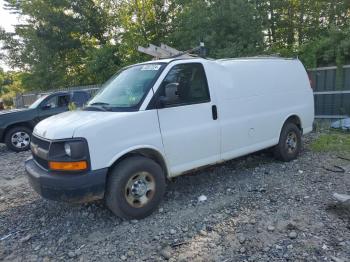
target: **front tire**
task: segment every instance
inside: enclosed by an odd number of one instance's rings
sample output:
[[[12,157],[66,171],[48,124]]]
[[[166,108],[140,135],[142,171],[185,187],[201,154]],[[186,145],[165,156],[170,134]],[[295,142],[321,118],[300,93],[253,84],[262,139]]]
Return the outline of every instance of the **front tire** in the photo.
[[[105,197],[107,207],[117,216],[126,219],[141,219],[148,216],[155,211],[162,199],[165,192],[165,186],[166,186],[164,173],[161,167],[154,161],[145,157],[135,156],[124,160],[114,167],[109,175]]]
[[[20,127],[16,127],[12,128],[6,132],[5,139],[5,143],[9,149],[10,149],[16,152],[20,152],[28,150],[30,147],[31,135],[32,131],[28,128],[27,127],[19,126]]]
[[[281,133],[279,141],[279,143],[274,149],[274,153],[276,158],[280,160],[285,162],[289,162],[297,158],[300,152],[301,148],[301,131],[294,123],[288,122],[283,126]]]

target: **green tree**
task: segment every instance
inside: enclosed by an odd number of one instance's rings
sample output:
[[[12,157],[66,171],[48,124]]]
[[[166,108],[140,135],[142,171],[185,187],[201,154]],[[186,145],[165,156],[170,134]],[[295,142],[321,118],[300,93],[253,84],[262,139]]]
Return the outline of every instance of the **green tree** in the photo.
[[[349,25],[350,1],[332,0],[255,0],[255,5],[258,11],[260,20],[262,21],[263,29],[265,36],[266,50],[270,53],[280,53],[286,56],[306,55],[300,51],[304,49],[304,45],[311,43],[315,44],[320,38],[327,37],[331,28],[337,28],[342,31]]]
[[[91,0],[77,0],[73,1],[63,0],[59,1],[55,0],[43,1],[39,0],[27,1],[7,0],[8,8],[26,17],[26,24],[16,26],[16,34],[11,34],[1,31],[0,38],[4,44],[4,48],[7,52],[7,60],[11,66],[30,73],[22,82],[29,88],[46,89],[72,85],[89,84],[97,80],[103,82],[109,77],[105,73],[119,69],[119,60],[115,54],[103,57],[108,60],[106,64],[108,68],[95,67],[91,62],[94,53],[100,53],[105,54],[112,51],[117,51],[117,48],[111,48],[111,37],[110,32],[114,26],[110,18],[109,11],[103,7],[107,6]],[[103,73],[102,79],[99,73]]]
[[[258,14],[253,4],[245,0],[211,0],[207,1],[195,0],[193,1],[179,1],[181,8],[181,12],[174,21],[174,32],[171,39],[174,45],[180,49],[186,50],[198,45],[200,41],[204,41],[209,51],[210,56],[217,58],[246,56],[257,54],[263,50],[263,37],[261,23],[257,18]]]
[[[24,91],[22,87],[23,87],[22,81],[25,74],[20,72],[16,72],[12,71],[4,72],[2,68],[0,68],[0,97],[4,102],[6,106],[11,106],[13,102],[12,98],[17,94],[15,93],[20,93]]]
[[[20,83],[25,89],[47,89],[67,86],[102,83],[123,66],[151,58],[136,51],[139,45],[158,44],[162,42],[181,50],[187,50],[197,46],[201,41],[205,42],[210,57],[217,58],[247,56],[278,53],[284,56],[298,56],[309,66],[336,64],[339,66],[350,61],[348,40],[350,24],[350,0],[336,0],[155,0],[30,0],[5,0],[9,9],[25,18],[26,23],[16,26],[16,33],[8,33],[0,28],[0,40],[2,44],[1,58],[6,60],[9,65],[23,72]]]
[[[119,5],[120,33],[117,37],[121,44],[121,54],[126,64],[143,61],[144,60],[149,59],[149,57],[142,54],[137,51],[137,46],[147,46],[152,43],[157,45],[162,42],[169,43],[169,36],[173,30],[173,21],[176,17],[179,10],[178,6],[174,1],[160,0],[130,0],[126,1],[122,1]]]
[[[5,84],[6,78],[6,76],[2,68],[0,68],[0,97],[7,92],[7,89],[4,84]]]

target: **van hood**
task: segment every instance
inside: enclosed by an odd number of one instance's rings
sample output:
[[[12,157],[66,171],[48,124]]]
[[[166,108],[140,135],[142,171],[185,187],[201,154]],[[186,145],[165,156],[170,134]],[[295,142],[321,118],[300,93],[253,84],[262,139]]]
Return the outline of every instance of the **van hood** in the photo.
[[[70,111],[53,116],[42,121],[37,125],[35,127],[33,133],[38,136],[48,139],[53,140],[70,138],[74,137],[74,134],[77,129],[87,124],[92,123],[95,125],[97,125],[106,121],[113,121],[124,116],[128,114],[124,112],[121,113],[117,112],[106,112],[98,111],[94,112],[90,111]]]

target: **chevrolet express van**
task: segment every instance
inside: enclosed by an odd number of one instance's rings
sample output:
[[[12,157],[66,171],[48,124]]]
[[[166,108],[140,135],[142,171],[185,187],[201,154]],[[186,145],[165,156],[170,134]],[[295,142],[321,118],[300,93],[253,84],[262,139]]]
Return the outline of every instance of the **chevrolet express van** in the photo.
[[[291,161],[297,157],[301,148],[301,136],[312,131],[314,112],[313,94],[305,68],[298,59],[267,58],[255,58],[216,60],[209,60],[201,58],[171,59],[147,62],[127,67],[111,78],[83,110],[63,113],[49,118],[39,123],[34,129],[31,144],[32,158],[26,161],[25,165],[31,186],[43,197],[54,200],[74,202],[85,202],[104,198],[107,206],[117,216],[128,219],[135,218],[139,219],[149,215],[157,208],[165,191],[166,180],[198,168],[215,164],[267,148],[273,147],[276,157],[283,161]]]

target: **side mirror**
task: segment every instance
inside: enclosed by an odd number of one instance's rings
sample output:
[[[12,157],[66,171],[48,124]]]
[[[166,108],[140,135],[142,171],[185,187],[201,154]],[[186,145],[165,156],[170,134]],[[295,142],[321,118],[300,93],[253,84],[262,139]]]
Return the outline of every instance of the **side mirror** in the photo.
[[[173,104],[177,102],[179,98],[178,95],[178,83],[170,83],[165,86],[165,96],[160,96],[158,100],[157,106],[158,108],[162,108],[166,106],[166,105]]]

